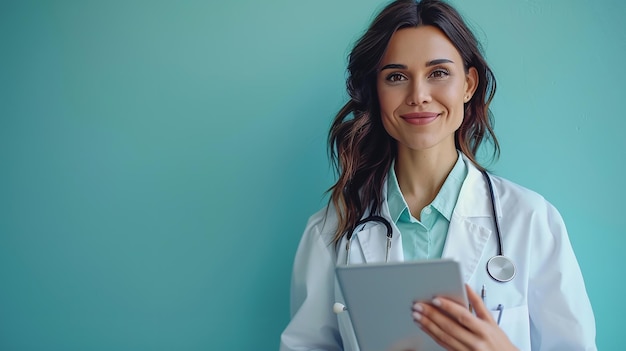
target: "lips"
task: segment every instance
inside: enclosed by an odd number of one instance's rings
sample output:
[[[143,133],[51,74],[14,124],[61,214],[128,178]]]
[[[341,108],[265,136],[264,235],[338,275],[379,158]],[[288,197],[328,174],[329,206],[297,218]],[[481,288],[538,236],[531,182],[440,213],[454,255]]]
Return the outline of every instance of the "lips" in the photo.
[[[412,113],[408,113],[399,116],[407,122],[411,124],[418,125],[422,125],[430,123],[439,117],[439,113],[423,112],[416,112]]]

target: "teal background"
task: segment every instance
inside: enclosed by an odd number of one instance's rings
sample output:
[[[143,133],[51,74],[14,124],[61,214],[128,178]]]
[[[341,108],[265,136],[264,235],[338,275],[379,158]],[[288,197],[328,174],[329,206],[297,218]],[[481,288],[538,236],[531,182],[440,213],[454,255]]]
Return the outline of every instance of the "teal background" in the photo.
[[[333,182],[324,144],[331,119],[345,101],[344,83],[347,52],[382,4],[380,0],[256,1],[2,1],[0,12],[0,350],[270,350],[278,348],[279,335],[289,320],[288,304],[290,271],[295,249],[308,216],[325,204],[324,192]],[[597,321],[599,349],[621,351],[624,275],[624,126],[624,102],[626,74],[626,3],[620,1],[456,0],[456,4],[480,37],[499,82],[493,109],[503,154],[492,170],[541,193],[561,210],[584,274]]]

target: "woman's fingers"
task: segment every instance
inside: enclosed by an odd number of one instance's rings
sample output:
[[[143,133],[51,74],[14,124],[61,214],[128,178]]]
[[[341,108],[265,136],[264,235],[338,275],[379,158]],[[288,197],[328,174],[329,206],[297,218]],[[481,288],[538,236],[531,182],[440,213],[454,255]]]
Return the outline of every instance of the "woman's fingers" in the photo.
[[[480,296],[466,286],[468,299],[475,310],[476,316],[466,306],[445,298],[435,298],[430,303],[422,302],[413,304],[413,318],[420,327],[439,344],[448,350],[454,351],[487,350],[501,351],[506,350],[516,350],[506,335],[499,327],[484,304]]]
[[[448,350],[460,350],[458,351],[470,350],[462,340],[465,339],[471,339],[471,333],[466,329],[436,307],[429,304],[421,303],[414,305],[413,316],[414,320],[424,332],[425,332],[439,344]]]
[[[443,313],[439,313],[443,316],[454,320],[459,325],[473,333],[476,333],[482,331],[481,325],[481,321],[473,315],[471,311],[464,305],[462,305],[452,300],[444,298],[436,298],[432,300],[431,304]],[[441,317],[436,318],[444,323],[447,321]],[[448,325],[449,324],[442,325],[443,329],[447,331]]]

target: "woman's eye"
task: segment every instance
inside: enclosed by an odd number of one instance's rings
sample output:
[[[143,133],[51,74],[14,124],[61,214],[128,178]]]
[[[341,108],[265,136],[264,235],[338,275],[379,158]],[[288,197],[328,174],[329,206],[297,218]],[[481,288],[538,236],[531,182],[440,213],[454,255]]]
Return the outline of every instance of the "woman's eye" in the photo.
[[[391,82],[398,82],[404,80],[406,80],[406,78],[404,75],[397,73],[393,73],[388,76],[387,75],[387,80]]]
[[[433,78],[438,79],[447,78],[445,77],[449,76],[449,72],[447,70],[443,69],[438,69],[434,71],[433,71],[430,76]]]

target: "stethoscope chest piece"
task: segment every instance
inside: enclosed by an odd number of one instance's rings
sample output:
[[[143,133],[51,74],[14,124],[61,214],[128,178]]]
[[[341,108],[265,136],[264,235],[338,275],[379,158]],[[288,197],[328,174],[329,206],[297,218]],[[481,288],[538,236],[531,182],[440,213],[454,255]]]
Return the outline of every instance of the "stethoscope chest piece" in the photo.
[[[501,282],[506,282],[511,281],[514,277],[516,272],[514,263],[508,258],[502,255],[498,255],[491,258],[487,263],[487,270],[490,276],[495,280]]]

